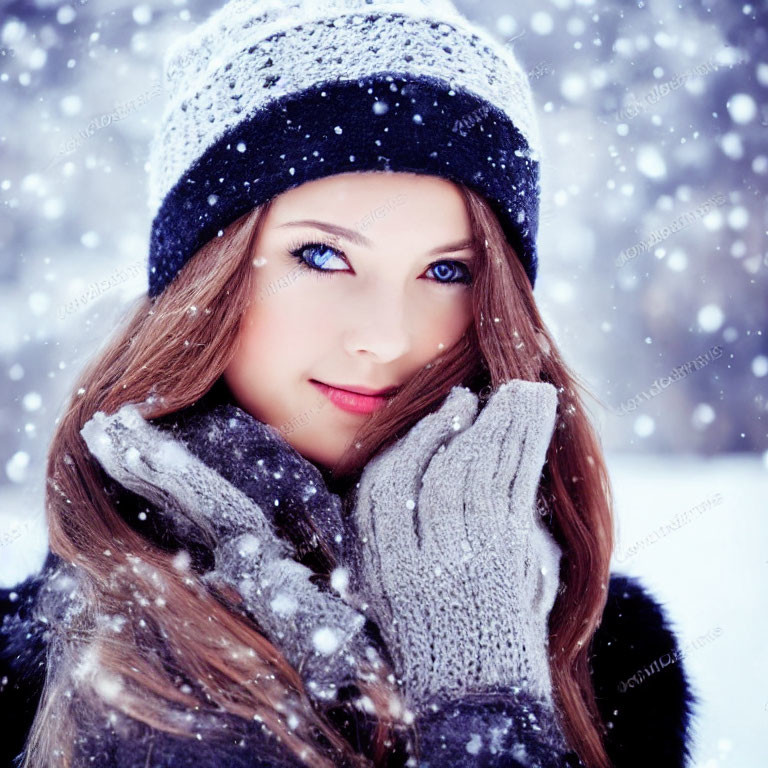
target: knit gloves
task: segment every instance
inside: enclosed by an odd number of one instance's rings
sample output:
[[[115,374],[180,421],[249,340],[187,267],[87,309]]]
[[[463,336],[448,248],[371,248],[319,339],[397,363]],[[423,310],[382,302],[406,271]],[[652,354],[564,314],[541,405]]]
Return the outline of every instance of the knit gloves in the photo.
[[[269,640],[277,645],[290,663],[308,682],[308,694],[317,699],[335,699],[338,687],[357,678],[355,663],[359,659],[378,660],[363,630],[366,617],[332,591],[309,581],[313,571],[293,559],[293,546],[275,534],[270,522],[270,506],[280,493],[273,482],[258,482],[258,472],[271,472],[270,480],[280,477],[309,504],[323,505],[324,514],[334,510],[340,516],[340,500],[327,492],[296,481],[302,458],[293,455],[293,449],[270,427],[254,419],[247,419],[249,449],[265,452],[278,459],[282,472],[274,472],[262,464],[250,463],[251,487],[269,489],[258,503],[193,454],[184,443],[145,421],[133,404],[128,404],[110,416],[98,411],[80,431],[91,452],[114,479],[155,504],[177,530],[196,528],[206,531],[213,544],[216,568],[202,576],[205,582],[213,584],[223,581],[235,588]],[[212,415],[201,434],[233,427],[232,419]],[[218,460],[236,462],[238,457],[222,453]],[[336,507],[326,506],[333,498]]]
[[[407,434],[369,462],[361,476],[350,521],[359,538],[358,555],[353,567],[352,588],[365,596],[403,682],[407,703],[417,712],[425,711],[428,703],[461,697],[467,693],[519,686],[548,707],[552,705],[552,687],[548,659],[548,617],[557,592],[561,551],[536,511],[537,488],[556,419],[557,391],[553,384],[512,379],[499,387],[475,420],[479,398],[466,388],[455,386],[439,409],[423,418]]]

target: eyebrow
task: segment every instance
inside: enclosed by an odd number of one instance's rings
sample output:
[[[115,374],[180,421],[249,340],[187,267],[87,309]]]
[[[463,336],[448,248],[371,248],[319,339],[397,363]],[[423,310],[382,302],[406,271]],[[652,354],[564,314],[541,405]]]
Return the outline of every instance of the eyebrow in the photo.
[[[334,224],[311,219],[287,222],[279,225],[279,228],[290,226],[304,226],[315,227],[322,230],[345,239],[357,245],[368,247],[373,246],[373,241],[356,231]],[[437,247],[428,252],[428,255],[435,255],[439,254],[459,251],[472,248],[474,244],[472,239],[466,239],[458,242]]]

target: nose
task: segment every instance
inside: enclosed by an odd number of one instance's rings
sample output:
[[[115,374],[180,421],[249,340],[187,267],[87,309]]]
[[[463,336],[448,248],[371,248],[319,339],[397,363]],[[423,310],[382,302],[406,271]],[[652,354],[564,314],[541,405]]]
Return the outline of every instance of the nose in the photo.
[[[406,305],[406,299],[402,291],[380,286],[376,289],[359,293],[354,300],[350,300],[350,310],[346,317],[346,327],[344,331],[344,349],[349,356],[367,355],[382,363],[394,361],[406,354],[411,347],[413,331],[413,319]]]

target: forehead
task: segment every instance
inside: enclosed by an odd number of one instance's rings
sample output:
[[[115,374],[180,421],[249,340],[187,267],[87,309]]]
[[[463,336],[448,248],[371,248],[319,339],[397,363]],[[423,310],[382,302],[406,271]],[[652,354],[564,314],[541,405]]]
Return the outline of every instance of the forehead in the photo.
[[[290,231],[294,226],[285,226],[292,221],[319,220],[335,224],[359,234],[359,245],[364,246],[366,240],[427,234],[431,240],[435,232],[442,232],[444,236],[469,236],[471,231],[469,218],[461,191],[457,184],[442,177],[416,173],[368,171],[364,172],[336,174],[299,185],[284,192],[273,200],[265,224],[272,229],[285,227],[284,231]]]

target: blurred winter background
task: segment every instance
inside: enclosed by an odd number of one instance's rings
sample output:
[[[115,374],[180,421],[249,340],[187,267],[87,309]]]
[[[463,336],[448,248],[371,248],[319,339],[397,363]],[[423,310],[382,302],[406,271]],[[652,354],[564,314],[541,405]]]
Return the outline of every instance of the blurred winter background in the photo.
[[[533,82],[545,140],[538,302],[566,357],[600,402],[589,406],[601,430],[615,488],[618,535],[615,570],[639,575],[666,605],[686,652],[685,662],[704,704],[696,721],[696,768],[765,766],[768,719],[767,584],[768,398],[768,209],[768,6],[764,3],[558,0],[456,0],[459,8],[515,50]],[[2,473],[0,480],[0,586],[11,586],[41,566],[46,546],[42,505],[46,448],[74,375],[102,342],[130,300],[146,290],[146,254],[149,226],[145,179],[148,141],[162,111],[161,60],[167,44],[220,6],[209,0],[69,0],[0,2],[0,342]]]

